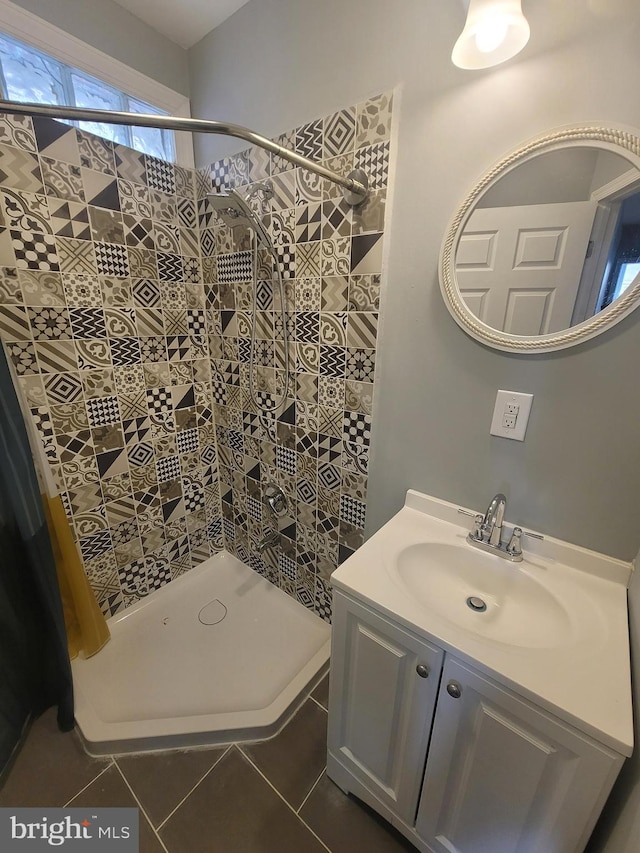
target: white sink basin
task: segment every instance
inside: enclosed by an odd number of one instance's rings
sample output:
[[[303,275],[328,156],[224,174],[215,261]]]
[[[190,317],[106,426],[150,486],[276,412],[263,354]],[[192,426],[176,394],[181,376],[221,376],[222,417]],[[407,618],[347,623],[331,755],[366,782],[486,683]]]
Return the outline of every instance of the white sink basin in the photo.
[[[371,606],[396,624],[486,673],[623,754],[630,755],[633,741],[627,608],[627,589],[632,565],[546,536],[543,541],[526,540],[523,562],[515,563],[473,547],[466,540],[470,525],[462,523],[457,505],[409,490],[404,507],[333,573],[332,584],[343,593]],[[486,604],[485,612],[475,612],[466,603],[473,596]]]
[[[427,609],[463,629],[500,643],[533,648],[546,648],[569,644],[575,641],[576,635],[569,613],[558,598],[528,573],[526,562],[512,563],[498,556],[475,549],[471,546],[433,542],[421,542],[401,549],[390,569],[397,581]],[[467,602],[471,597],[476,606],[486,605],[486,610],[477,611]]]

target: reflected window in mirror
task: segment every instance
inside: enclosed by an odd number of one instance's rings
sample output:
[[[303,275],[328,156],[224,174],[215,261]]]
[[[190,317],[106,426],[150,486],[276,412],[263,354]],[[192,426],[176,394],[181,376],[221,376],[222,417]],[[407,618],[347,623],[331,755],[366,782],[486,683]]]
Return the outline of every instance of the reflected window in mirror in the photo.
[[[624,293],[632,286],[640,272],[640,193],[636,193],[624,200],[621,206],[616,231],[602,284],[601,298],[597,309],[602,310]]]

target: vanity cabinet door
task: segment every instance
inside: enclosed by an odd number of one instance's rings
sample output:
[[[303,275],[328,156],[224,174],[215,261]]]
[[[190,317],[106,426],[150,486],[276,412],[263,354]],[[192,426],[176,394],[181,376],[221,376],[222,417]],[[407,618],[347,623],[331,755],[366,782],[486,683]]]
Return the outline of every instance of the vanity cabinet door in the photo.
[[[416,824],[417,832],[434,853],[574,853],[582,851],[624,759],[453,658],[446,658]]]
[[[410,634],[375,613],[337,592],[334,597],[328,736],[328,775],[342,787],[349,789],[348,779],[354,777],[391,812],[410,824],[414,822],[443,659],[442,651]]]

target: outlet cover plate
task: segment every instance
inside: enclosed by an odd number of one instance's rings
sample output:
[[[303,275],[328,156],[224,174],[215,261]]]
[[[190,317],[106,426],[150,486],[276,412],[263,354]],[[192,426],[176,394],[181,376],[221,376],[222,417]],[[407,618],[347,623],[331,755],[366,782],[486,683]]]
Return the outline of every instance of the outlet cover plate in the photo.
[[[533,399],[533,394],[503,390],[498,390],[490,431],[492,435],[513,440],[524,441],[528,421]],[[507,404],[515,404],[519,407],[516,419],[515,427],[506,427],[503,422]]]

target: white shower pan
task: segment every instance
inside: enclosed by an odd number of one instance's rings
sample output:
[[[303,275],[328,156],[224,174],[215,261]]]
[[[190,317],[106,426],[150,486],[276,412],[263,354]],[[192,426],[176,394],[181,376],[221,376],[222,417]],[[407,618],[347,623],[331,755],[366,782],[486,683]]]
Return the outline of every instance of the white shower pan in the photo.
[[[330,625],[231,555],[223,551],[109,620],[111,640],[94,658],[73,660],[76,722],[88,752],[95,755],[155,749],[163,749],[266,738],[276,734],[300,700],[327,671],[330,649]]]

